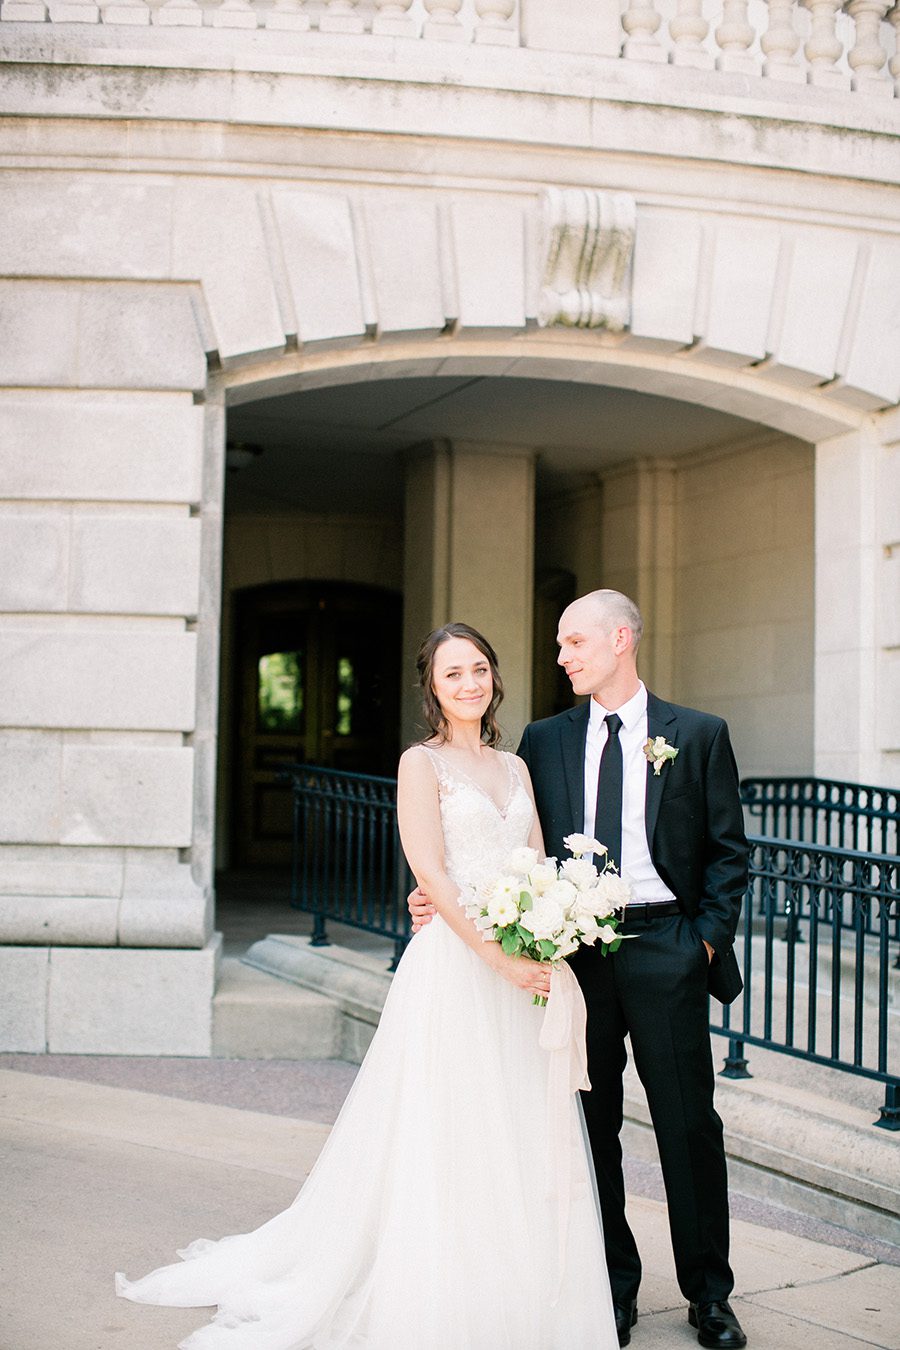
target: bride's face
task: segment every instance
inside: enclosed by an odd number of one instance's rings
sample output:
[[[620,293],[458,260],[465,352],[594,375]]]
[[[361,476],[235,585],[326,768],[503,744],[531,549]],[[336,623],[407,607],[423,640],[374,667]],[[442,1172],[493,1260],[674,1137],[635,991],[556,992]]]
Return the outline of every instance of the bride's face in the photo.
[[[489,704],[493,694],[493,682],[489,662],[483,653],[468,639],[453,637],[442,643],[435,653],[433,666],[432,687],[442,711],[448,719],[463,722],[480,721]]]

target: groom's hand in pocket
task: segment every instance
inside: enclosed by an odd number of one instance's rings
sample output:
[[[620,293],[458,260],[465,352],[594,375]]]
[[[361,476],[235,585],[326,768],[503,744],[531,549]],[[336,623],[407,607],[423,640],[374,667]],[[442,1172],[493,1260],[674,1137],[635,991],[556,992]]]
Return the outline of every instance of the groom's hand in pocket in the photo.
[[[435,908],[422,888],[418,888],[408,895],[407,900],[408,907],[413,920],[412,929],[414,934],[431,921],[436,912]]]

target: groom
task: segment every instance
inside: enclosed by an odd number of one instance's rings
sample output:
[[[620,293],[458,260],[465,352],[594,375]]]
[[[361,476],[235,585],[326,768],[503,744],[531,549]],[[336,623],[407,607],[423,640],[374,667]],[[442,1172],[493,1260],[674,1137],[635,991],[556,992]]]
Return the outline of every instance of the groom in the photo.
[[[721,1122],[713,1106],[714,1077],[708,1027],[708,992],[727,1004],[743,986],[732,947],[747,881],[747,848],[738,789],[738,775],[725,723],[718,718],[664,702],[646,690],[637,673],[636,656],[643,625],[637,606],[620,592],[602,589],[573,602],[560,617],[558,657],[577,695],[591,695],[589,703],[527,727],[518,751],[530,768],[548,856],[565,857],[564,837],[574,832],[596,837],[631,884],[633,895],[620,931],[634,936],[604,958],[599,946],[583,947],[569,961],[581,984],[587,1006],[588,1069],[593,1089],[582,1097],[597,1178],[619,1345],[627,1346],[636,1320],[641,1261],[626,1217],[621,1145],[626,1033],[647,1096],[661,1160],[678,1281],[702,1346],[738,1350],[747,1340],[727,1300],[732,1289],[726,1166]],[[431,907],[419,895],[409,899],[417,923],[428,919]]]

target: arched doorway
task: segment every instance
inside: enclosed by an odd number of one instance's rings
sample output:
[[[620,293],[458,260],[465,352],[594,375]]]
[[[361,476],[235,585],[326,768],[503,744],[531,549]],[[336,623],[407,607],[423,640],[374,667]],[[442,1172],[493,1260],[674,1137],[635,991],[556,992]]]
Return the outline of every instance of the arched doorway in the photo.
[[[368,773],[389,773],[396,763],[399,720],[399,681],[401,597],[388,589],[326,581],[301,581],[255,586],[238,594],[235,633],[235,684],[233,858],[237,867],[283,865],[291,860],[291,792],[278,778],[278,769],[286,763],[303,762]]]

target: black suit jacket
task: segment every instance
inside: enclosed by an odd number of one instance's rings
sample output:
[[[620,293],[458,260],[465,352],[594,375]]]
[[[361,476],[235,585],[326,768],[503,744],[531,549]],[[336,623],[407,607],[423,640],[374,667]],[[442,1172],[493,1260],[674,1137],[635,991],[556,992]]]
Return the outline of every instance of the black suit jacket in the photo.
[[[709,990],[726,1004],[738,996],[743,984],[732,947],[748,880],[748,846],[744,830],[737,769],[725,721],[717,717],[664,702],[648,693],[648,736],[661,735],[680,752],[675,759],[664,764],[658,776],[647,763],[645,819],[653,865],[699,933],[716,951],[709,970]],[[526,727],[519,750],[531,773],[547,853],[561,859],[566,856],[563,837],[583,830],[584,800],[584,754],[590,707],[586,704]]]

